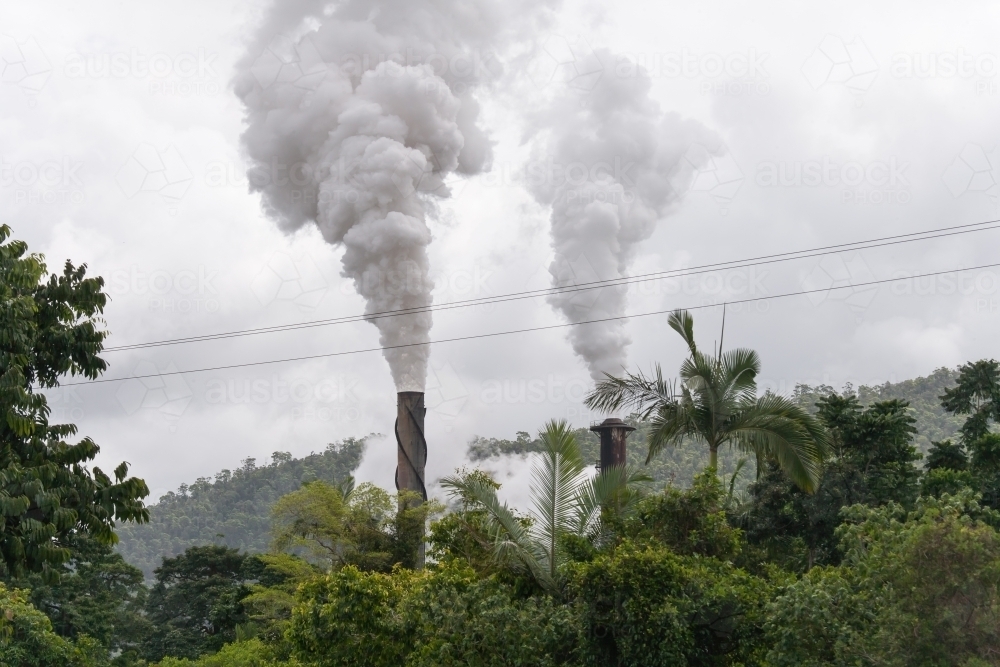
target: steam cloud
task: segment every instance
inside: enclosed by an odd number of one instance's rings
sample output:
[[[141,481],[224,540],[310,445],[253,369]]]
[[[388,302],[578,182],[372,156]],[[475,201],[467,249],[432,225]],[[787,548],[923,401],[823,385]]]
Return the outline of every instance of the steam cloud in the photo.
[[[431,305],[427,248],[432,236],[425,220],[435,198],[450,196],[444,181],[449,174],[475,174],[490,166],[492,151],[487,134],[478,126],[479,106],[472,92],[500,75],[499,61],[492,57],[519,33],[527,32],[540,11],[528,2],[361,0],[331,3],[318,0],[281,0],[271,8],[240,65],[234,89],[245,104],[247,127],[241,139],[252,164],[249,174],[252,189],[261,192],[265,211],[287,232],[315,222],[327,242],[344,246],[343,275],[350,278],[366,301],[366,314]],[[383,349],[398,391],[424,391],[430,346]],[[432,314],[426,313],[370,319],[378,327],[382,347],[429,342]]]
[[[625,65],[608,51],[594,53],[604,70],[592,90],[562,95],[534,120],[533,129],[545,137],[542,149],[536,150],[528,178],[533,194],[540,203],[552,206],[551,229],[554,258],[549,268],[554,288],[627,276],[639,245],[653,234],[658,221],[667,215],[689,188],[695,171],[708,156],[705,149],[718,152],[720,141],[700,124],[663,111],[649,96],[652,81],[639,66]],[[631,341],[622,319],[571,327],[568,336],[575,352],[584,360],[593,379],[603,379],[605,373],[620,373],[626,362],[626,350]],[[624,317],[627,303],[626,286],[614,286],[591,290],[550,294],[548,302],[571,322]]]

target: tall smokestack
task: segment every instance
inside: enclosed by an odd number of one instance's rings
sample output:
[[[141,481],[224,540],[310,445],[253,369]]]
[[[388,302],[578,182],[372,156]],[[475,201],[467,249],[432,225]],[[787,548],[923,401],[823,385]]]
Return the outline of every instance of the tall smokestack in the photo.
[[[397,490],[408,490],[418,493],[425,502],[427,495],[424,478],[427,453],[427,447],[424,431],[424,425],[426,410],[424,406],[424,392],[402,391],[397,394],[397,417],[395,427],[395,432],[397,443],[397,466],[395,480]],[[424,561],[423,524],[420,525],[417,551],[415,558],[415,568],[422,569]]]
[[[600,459],[599,466],[601,470],[606,470],[612,467],[626,465],[626,442],[628,434],[636,429],[630,426],[618,418],[609,418],[598,424],[592,424],[590,430],[599,434],[600,440]]]

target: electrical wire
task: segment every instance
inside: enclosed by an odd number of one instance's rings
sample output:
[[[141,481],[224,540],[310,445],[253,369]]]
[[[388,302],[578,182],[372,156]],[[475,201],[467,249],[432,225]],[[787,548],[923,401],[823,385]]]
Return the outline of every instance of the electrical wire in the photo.
[[[761,298],[748,298],[717,303],[675,308],[616,317],[603,318],[578,322],[564,323],[442,339],[428,342],[403,344],[279,359],[225,365],[181,371],[169,371],[143,375],[118,378],[102,378],[93,380],[60,384],[60,387],[93,385],[103,383],[152,378],[176,375],[224,370],[352,355],[387,350],[455,342],[550,330],[574,326],[618,320],[626,320],[649,316],[666,314],[680,310],[698,310],[818,293],[860,288],[905,280],[912,280],[959,272],[963,272],[1000,267],[999,262],[972,267],[945,270],[904,277],[876,280],[853,284],[841,287],[794,291]]]
[[[297,330],[429,312],[434,312],[534,298],[556,294],[605,288],[643,282],[696,275],[714,270],[744,268],[819,256],[852,250],[861,250],[984,231],[1000,228],[1000,219],[878,238],[796,251],[792,251],[693,267],[583,283],[561,287],[554,287],[417,307],[290,324],[248,329],[116,346],[105,348],[102,352],[115,352],[208,341]]]

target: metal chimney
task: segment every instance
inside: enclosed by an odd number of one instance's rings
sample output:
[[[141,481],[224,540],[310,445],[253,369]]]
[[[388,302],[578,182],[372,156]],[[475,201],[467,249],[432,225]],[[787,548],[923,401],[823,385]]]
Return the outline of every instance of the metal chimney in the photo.
[[[626,442],[628,434],[636,429],[630,426],[618,418],[607,418],[602,423],[592,423],[590,430],[600,435],[600,453],[599,470],[605,470],[611,467],[626,465]]]
[[[395,477],[396,489],[414,491],[420,494],[423,500],[428,500],[424,477],[427,454],[427,447],[424,432],[425,409],[423,392],[398,392],[397,397],[397,417],[395,425],[395,432],[397,443],[397,465]],[[421,538],[416,556],[415,565],[417,569],[422,569],[424,562],[424,544]]]

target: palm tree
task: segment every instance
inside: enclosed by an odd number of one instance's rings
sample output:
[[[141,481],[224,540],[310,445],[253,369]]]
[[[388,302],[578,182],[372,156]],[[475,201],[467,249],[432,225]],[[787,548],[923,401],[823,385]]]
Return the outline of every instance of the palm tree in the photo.
[[[560,567],[566,560],[564,544],[566,536],[579,536],[600,544],[608,536],[605,523],[601,521],[603,511],[628,512],[638,498],[635,483],[652,480],[630,466],[615,467],[588,478],[587,468],[573,434],[565,421],[550,421],[540,434],[544,448],[532,470],[530,521],[524,521],[496,496],[497,486],[477,475],[452,476],[442,479],[441,484],[454,497],[460,497],[467,507],[485,512],[489,546],[497,562],[528,573],[545,590],[556,593],[561,587]]]
[[[664,379],[658,364],[651,375],[626,372],[622,379],[607,375],[586,398],[586,405],[592,409],[609,412],[627,408],[634,410],[644,419],[651,419],[647,463],[665,447],[674,445],[688,437],[703,441],[709,446],[709,468],[717,469],[719,447],[727,445],[756,456],[759,468],[765,459],[774,459],[794,483],[807,492],[813,492],[818,486],[823,458],[829,445],[829,436],[821,424],[803,409],[786,398],[769,393],[757,397],[755,379],[761,367],[756,351],[740,348],[722,352],[721,340],[717,356],[704,354],[697,348],[693,333],[693,318],[686,310],[670,313],[668,323],[687,343],[690,355],[680,366],[679,394],[674,382]]]

